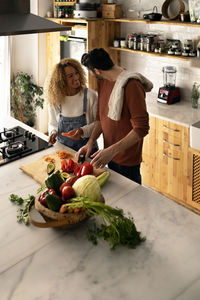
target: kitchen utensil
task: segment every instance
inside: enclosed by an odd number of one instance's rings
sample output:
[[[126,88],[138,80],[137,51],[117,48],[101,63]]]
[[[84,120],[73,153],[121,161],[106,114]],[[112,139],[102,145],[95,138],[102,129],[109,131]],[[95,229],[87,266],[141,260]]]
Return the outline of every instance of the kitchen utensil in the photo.
[[[184,13],[185,9],[185,5],[183,1],[181,0],[165,0],[165,1],[162,6],[161,11],[162,11],[162,15],[166,18],[172,20],[174,20],[179,18],[181,13]]]
[[[176,73],[177,71],[175,67],[171,66],[166,66],[165,68],[164,66],[162,70],[163,74],[163,82],[164,86],[160,88],[159,89],[158,97],[157,101],[163,103],[168,104],[172,104],[180,101],[180,90],[179,88],[175,86],[176,78]]]
[[[153,11],[153,12],[148,14],[144,14],[143,17],[144,19],[148,19],[152,21],[160,21],[162,17],[162,14],[157,12],[157,6],[154,6]]]
[[[52,227],[50,228],[68,229],[73,228],[77,226],[83,224],[81,223],[89,218],[89,217],[85,211],[76,213],[63,213],[55,212],[47,208],[43,205],[41,204],[39,200],[40,194],[38,194],[35,198],[35,200],[30,201],[28,213],[30,223],[31,223],[37,227],[43,228],[47,228]],[[36,219],[35,212],[33,213],[34,210],[38,211],[45,221],[46,222],[41,222]],[[105,200],[102,194],[101,197],[100,201],[105,204]]]

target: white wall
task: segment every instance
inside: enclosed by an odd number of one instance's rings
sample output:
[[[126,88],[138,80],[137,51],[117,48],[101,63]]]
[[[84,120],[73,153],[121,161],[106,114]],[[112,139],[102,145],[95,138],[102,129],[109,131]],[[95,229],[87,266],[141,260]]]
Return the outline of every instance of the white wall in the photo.
[[[128,52],[121,52],[121,65],[128,70],[133,70],[141,73],[150,79],[154,85],[153,92],[157,94],[158,92],[158,88],[163,85],[162,71],[162,67],[168,65],[176,66],[177,72],[176,85],[180,87],[181,91],[181,99],[183,100],[190,101],[190,95],[192,86],[194,81],[200,82],[200,60],[194,58],[189,61],[185,61],[171,58],[161,58],[148,55],[136,54],[132,54]],[[145,33],[152,32],[160,34],[163,38],[169,38],[180,39],[182,42],[185,39],[192,39],[196,41],[200,33],[199,28],[191,27],[167,25],[154,24],[148,25],[141,23],[123,23],[121,26],[121,37],[126,37],[128,33]],[[148,9],[157,4],[160,13],[163,2],[162,0],[153,1],[151,0],[134,0],[120,1],[118,0],[118,3],[123,3],[124,13],[127,14],[129,6],[130,7],[138,9],[143,8]],[[188,2],[184,1],[186,8],[188,8]]]
[[[43,86],[46,73],[46,33],[39,33],[41,34],[20,35],[11,37],[13,41],[12,56],[12,75],[19,71],[27,72],[33,75],[33,79],[38,85]],[[52,10],[53,7],[52,0],[41,0],[37,1],[35,0],[31,0],[31,13],[46,17],[46,13],[48,10]],[[44,110],[38,110],[38,119],[36,125],[37,129],[43,132],[47,132],[47,110],[45,105]]]
[[[153,92],[157,93],[159,88],[162,84],[162,67],[166,65],[171,65],[176,66],[178,71],[177,76],[177,84],[181,89],[182,99],[189,101],[190,97],[191,88],[194,81],[200,82],[200,63],[195,58],[189,62],[167,58],[161,58],[152,56],[137,54],[133,54],[126,52],[121,52],[121,65],[128,69],[140,72],[153,81],[154,85]],[[32,73],[36,82],[40,85],[43,85],[46,73],[46,48],[45,33],[41,34],[36,34],[13,37],[12,71],[15,72],[19,70]],[[129,33],[134,32],[142,33],[143,32],[160,32],[163,36],[163,37],[176,38],[183,40],[186,38],[195,39],[200,35],[199,29],[193,27],[169,26],[155,24],[153,25],[124,23],[121,28],[122,28],[121,36],[125,36]],[[141,16],[144,12],[143,9],[148,9],[152,10],[154,5],[157,5],[159,13],[160,11],[164,0],[118,0],[117,3],[123,4],[124,15],[126,15],[129,7],[140,10],[142,11]],[[48,10],[52,10],[53,5],[51,0],[31,0],[31,11],[45,17]],[[39,118],[38,119],[37,129],[43,132],[47,132],[47,109],[46,108],[38,113]],[[188,1],[184,0],[186,10],[188,7]]]

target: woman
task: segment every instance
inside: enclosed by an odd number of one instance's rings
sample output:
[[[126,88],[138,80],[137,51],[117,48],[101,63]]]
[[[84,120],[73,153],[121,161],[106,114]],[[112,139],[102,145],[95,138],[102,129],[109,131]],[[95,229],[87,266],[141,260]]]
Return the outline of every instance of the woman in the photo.
[[[87,143],[93,128],[97,109],[97,93],[90,89],[86,88],[86,75],[81,65],[77,60],[70,58],[65,58],[55,65],[50,75],[45,81],[44,90],[45,97],[49,105],[49,143],[54,144],[57,139],[61,143],[77,151],[84,145]],[[92,152],[94,152],[98,149],[97,144],[95,144]]]

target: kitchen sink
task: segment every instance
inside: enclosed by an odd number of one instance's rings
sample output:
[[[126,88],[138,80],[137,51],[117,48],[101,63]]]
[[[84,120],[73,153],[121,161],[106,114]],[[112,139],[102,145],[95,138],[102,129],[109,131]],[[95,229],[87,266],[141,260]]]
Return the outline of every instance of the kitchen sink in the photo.
[[[190,126],[190,147],[192,148],[200,151],[200,121],[199,121],[195,123],[191,125]]]

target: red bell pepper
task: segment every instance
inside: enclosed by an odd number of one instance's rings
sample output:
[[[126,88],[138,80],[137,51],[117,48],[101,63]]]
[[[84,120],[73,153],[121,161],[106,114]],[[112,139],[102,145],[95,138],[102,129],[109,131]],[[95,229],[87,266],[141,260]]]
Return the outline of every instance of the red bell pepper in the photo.
[[[56,191],[53,189],[47,189],[43,192],[42,192],[39,199],[40,203],[47,207],[46,197],[48,194],[57,195]]]
[[[74,169],[74,174],[77,178],[81,177],[81,168],[82,167],[78,166]]]
[[[81,177],[87,175],[92,175],[93,173],[93,166],[88,162],[84,162],[80,167],[81,171],[80,169],[80,175]]]
[[[72,173],[77,166],[77,163],[75,162],[70,158],[68,161],[68,163],[64,158],[61,162],[61,168],[63,172]]]

